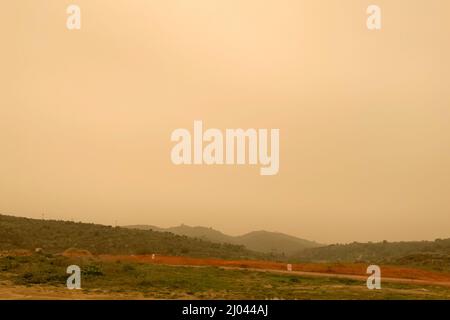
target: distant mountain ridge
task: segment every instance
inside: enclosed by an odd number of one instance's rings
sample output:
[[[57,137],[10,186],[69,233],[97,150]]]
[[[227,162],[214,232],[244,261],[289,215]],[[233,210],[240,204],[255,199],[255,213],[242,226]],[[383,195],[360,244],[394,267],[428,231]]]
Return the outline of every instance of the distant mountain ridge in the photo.
[[[218,243],[228,243],[238,245],[242,245],[250,250],[265,253],[269,253],[290,255],[305,249],[314,248],[322,246],[321,244],[289,235],[277,232],[261,231],[255,231],[239,236],[230,236],[212,228],[197,226],[189,226],[183,224],[179,226],[166,228],[162,228],[150,225],[136,225],[124,226],[127,228],[145,230],[150,230],[164,232],[169,232],[178,235],[182,235]]]

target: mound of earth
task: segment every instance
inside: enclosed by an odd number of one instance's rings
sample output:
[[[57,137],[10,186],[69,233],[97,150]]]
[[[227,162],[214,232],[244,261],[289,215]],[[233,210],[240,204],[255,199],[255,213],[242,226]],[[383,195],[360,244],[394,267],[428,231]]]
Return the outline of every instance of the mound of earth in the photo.
[[[62,253],[63,256],[68,257],[93,257],[92,253],[90,251],[82,249],[73,248],[69,248]]]

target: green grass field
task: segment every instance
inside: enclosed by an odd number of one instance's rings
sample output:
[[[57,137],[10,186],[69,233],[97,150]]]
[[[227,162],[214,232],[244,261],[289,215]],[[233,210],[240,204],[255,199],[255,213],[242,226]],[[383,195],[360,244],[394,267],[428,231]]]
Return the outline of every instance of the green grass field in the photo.
[[[103,262],[90,258],[69,259],[61,256],[36,254],[29,256],[0,258],[0,286],[25,286],[29,288],[45,286],[50,291],[64,292],[67,279],[66,269],[68,265],[75,264],[80,266],[82,271],[82,283],[81,298],[91,299],[97,292],[112,298],[119,298],[124,294],[139,294],[142,298],[157,299],[450,299],[450,288],[441,286],[422,286],[405,284],[383,283],[381,290],[369,290],[363,281],[336,278],[308,277],[277,273],[242,270],[229,270],[216,267],[189,267],[117,262]]]

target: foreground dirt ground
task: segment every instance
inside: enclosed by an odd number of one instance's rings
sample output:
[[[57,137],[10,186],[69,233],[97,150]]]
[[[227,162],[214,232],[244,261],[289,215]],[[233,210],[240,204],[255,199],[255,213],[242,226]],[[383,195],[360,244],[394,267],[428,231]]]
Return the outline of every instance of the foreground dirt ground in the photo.
[[[145,299],[141,293],[128,293],[124,294],[120,293],[116,293],[112,294],[108,292],[88,292],[81,290],[69,290],[65,287],[45,286],[38,285],[28,286],[20,286],[7,282],[0,282],[0,300],[78,300],[93,299],[91,300],[132,299],[134,300]]]

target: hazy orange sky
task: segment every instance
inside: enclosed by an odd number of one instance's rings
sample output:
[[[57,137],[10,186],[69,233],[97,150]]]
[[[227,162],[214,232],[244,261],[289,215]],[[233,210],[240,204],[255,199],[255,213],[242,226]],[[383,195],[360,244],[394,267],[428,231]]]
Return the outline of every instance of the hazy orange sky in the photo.
[[[165,227],[180,224],[210,226],[232,235],[260,229],[283,232],[322,242],[431,239],[450,237],[450,2],[446,0],[359,1],[355,0],[242,0],[236,1],[186,0],[82,0],[72,1],[23,0],[2,2],[0,13],[0,151],[0,213],[39,218],[68,219],[106,224],[151,224]],[[259,176],[259,166],[174,166],[170,160],[170,133],[177,128],[191,128],[194,120],[202,120],[206,128],[280,128],[280,170],[277,176]],[[366,7],[375,3],[382,8],[382,31],[369,31],[366,27]],[[80,31],[66,30],[66,8],[71,2],[81,6],[82,26]]]

